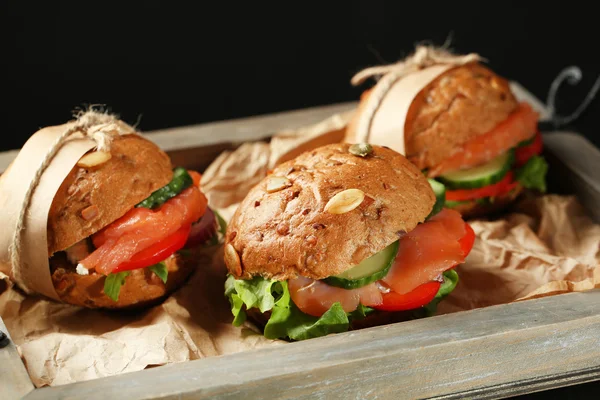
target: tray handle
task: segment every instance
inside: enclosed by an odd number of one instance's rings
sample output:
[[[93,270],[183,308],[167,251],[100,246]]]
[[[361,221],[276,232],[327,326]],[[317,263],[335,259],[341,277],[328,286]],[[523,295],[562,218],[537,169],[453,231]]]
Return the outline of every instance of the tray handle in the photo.
[[[551,84],[546,101],[546,106],[550,119],[540,122],[539,127],[540,131],[549,131],[553,129],[559,129],[572,123],[578,119],[587,109],[596,97],[600,88],[600,75],[595,81],[592,87],[578,107],[570,114],[566,116],[559,115],[556,111],[556,102],[557,94],[561,86],[565,81],[572,86],[578,85],[581,81],[583,74],[580,68],[576,66],[569,66],[561,71],[556,77]]]

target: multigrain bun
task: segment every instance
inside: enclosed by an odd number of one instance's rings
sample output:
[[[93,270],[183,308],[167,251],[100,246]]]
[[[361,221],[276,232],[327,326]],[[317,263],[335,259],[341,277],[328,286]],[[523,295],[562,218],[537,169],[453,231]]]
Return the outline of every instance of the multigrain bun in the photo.
[[[353,330],[362,329],[408,321],[415,318],[412,314],[414,310],[401,311],[391,312],[375,310],[374,312],[363,318],[351,320],[351,327]]]
[[[405,126],[406,155],[420,169],[431,168],[450,156],[461,151],[461,146],[476,137],[488,132],[505,119],[517,108],[518,103],[511,91],[507,80],[498,76],[489,69],[478,63],[472,63],[449,70],[430,83],[415,97],[408,111]]]
[[[169,157],[157,145],[137,134],[130,134],[115,138],[111,144],[111,158],[102,164],[88,168],[75,166],[61,185],[54,198],[48,215],[48,249],[49,257],[57,251],[61,251],[89,236],[119,218],[154,191],[167,184],[173,176],[172,167]]]
[[[433,207],[435,196],[424,175],[403,156],[385,147],[373,146],[373,152],[364,158],[349,153],[350,144],[332,144],[305,153],[276,167],[271,174],[253,188],[237,209],[228,226],[225,247],[225,259],[229,272],[237,278],[248,279],[256,275],[279,280],[294,278],[299,275],[315,279],[320,279],[343,272],[384,248],[425,220]],[[359,189],[365,193],[365,199],[357,208],[342,214],[333,214],[324,210],[326,205],[333,196],[347,189]],[[267,184],[273,177],[286,177],[289,181],[289,185],[271,193],[267,192]]]
[[[107,308],[111,309],[122,308],[145,307],[159,301],[167,296],[182,285],[193,271],[196,265],[196,258],[191,255],[186,256],[176,253],[164,261],[167,267],[168,273],[167,284],[163,283],[158,276],[146,268],[132,270],[120,290],[118,301],[113,301],[103,292],[105,277],[101,274],[93,273],[89,275],[79,275],[72,264],[68,261],[64,253],[59,253],[50,259],[52,279],[56,290],[61,300],[74,305],[90,308]]]
[[[486,67],[478,63],[471,63],[450,69],[431,82],[415,96],[408,111],[404,127],[405,155],[421,170],[434,167],[447,158],[462,150],[463,145],[474,138],[488,132],[505,119],[518,108],[518,102],[511,91],[507,80],[497,75]],[[357,113],[348,126],[347,137],[351,139],[355,134],[358,119],[365,107],[370,91],[363,93]]]

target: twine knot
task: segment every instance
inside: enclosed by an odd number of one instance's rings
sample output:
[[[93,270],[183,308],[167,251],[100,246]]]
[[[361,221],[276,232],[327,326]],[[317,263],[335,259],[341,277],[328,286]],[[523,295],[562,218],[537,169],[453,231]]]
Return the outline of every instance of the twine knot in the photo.
[[[357,73],[351,80],[352,85],[357,86],[372,77],[380,77],[393,73],[395,77],[399,78],[421,69],[441,64],[453,64],[458,65],[478,61],[486,61],[477,54],[473,53],[465,55],[457,55],[444,48],[436,47],[428,45],[418,45],[413,54],[402,60],[396,63],[388,65],[369,67]]]
[[[106,151],[110,150],[110,145],[115,135],[124,133],[120,129],[117,118],[113,115],[105,113],[101,113],[91,109],[89,110],[80,112],[76,115],[76,119],[73,125],[70,129],[71,133],[66,133],[67,137],[74,133],[79,132],[96,143],[96,149],[100,151]]]

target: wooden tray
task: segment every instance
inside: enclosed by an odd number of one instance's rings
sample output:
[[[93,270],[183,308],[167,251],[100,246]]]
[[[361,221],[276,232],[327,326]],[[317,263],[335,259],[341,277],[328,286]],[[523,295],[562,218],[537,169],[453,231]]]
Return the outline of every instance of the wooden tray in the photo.
[[[567,294],[338,334],[286,345],[174,364],[107,378],[60,386],[35,389],[13,344],[0,350],[0,398],[51,399],[80,398],[91,399],[275,398],[462,398],[466,397],[499,398],[591,381],[600,377],[600,289],[583,293]],[[202,170],[223,150],[234,148],[244,141],[266,139],[275,132],[318,122],[335,113],[353,109],[357,103],[348,103],[244,119],[153,132],[148,135],[170,154],[175,164]],[[553,192],[576,194],[596,221],[600,221],[600,178],[595,172],[600,166],[600,151],[584,138],[573,132],[545,133],[545,147],[552,170],[549,185]],[[520,87],[515,88],[519,95],[537,104],[544,118],[543,105]],[[0,153],[0,171],[5,168],[16,152]],[[7,331],[0,318],[0,330]]]

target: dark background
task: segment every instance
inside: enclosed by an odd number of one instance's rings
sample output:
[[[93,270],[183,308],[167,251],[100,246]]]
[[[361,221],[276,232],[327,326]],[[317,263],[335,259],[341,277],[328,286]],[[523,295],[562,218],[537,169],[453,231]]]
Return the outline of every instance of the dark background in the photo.
[[[581,66],[584,79],[578,86],[561,89],[559,111],[566,114],[577,106],[600,72],[597,51],[597,17],[590,3],[573,1],[565,2],[400,1],[322,2],[197,2],[124,1],[120,3],[68,1],[57,2],[5,1],[0,4],[1,65],[3,72],[1,149],[17,148],[41,126],[64,123],[75,107],[98,103],[106,105],[128,122],[135,123],[141,115],[140,127],[143,131],[355,100],[367,86],[351,87],[350,78],[362,68],[383,62],[393,62],[411,52],[416,42],[425,40],[440,45],[452,34],[452,48],[459,52],[478,52],[489,60],[489,65],[502,75],[518,81],[543,100],[554,77],[567,65]],[[595,113],[600,109],[595,102],[577,125],[594,140]]]
[[[39,127],[63,123],[69,119],[74,108],[88,104],[105,104],[127,122],[135,123],[141,115],[139,127],[144,131],[356,100],[366,85],[357,88],[350,86],[350,78],[365,66],[396,61],[411,52],[418,41],[428,41],[440,45],[452,34],[452,48],[459,52],[478,52],[489,60],[489,65],[503,76],[518,81],[544,101],[553,78],[565,67],[576,64],[583,70],[583,80],[577,87],[564,87],[560,92],[559,113],[567,114],[575,109],[600,73],[598,50],[598,18],[591,2],[462,1],[263,2],[159,2],[11,1],[3,0],[0,4],[2,126],[0,150],[19,148]],[[600,146],[600,136],[595,135],[600,101],[595,103],[573,126]],[[576,398],[591,390],[598,390],[598,385],[589,384],[550,393]],[[532,395],[541,399],[549,394]]]

